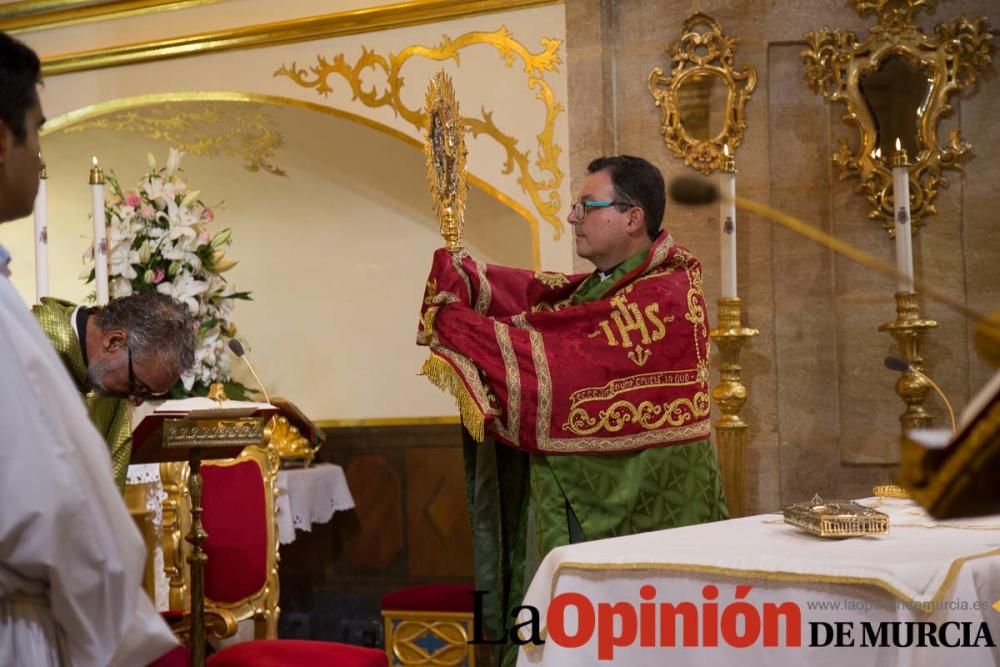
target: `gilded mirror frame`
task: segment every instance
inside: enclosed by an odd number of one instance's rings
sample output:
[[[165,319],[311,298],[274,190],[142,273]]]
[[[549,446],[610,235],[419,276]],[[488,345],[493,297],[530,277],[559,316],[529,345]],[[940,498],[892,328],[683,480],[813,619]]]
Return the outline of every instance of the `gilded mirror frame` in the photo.
[[[901,56],[927,73],[930,88],[924,102],[918,110],[916,154],[910,155],[909,167],[912,231],[916,231],[923,219],[937,212],[934,203],[940,188],[949,186],[942,169],[962,169],[961,162],[967,158],[972,146],[961,138],[959,129],[951,129],[946,144],[939,141],[938,130],[940,121],[951,114],[950,96],[977,84],[977,74],[990,67],[992,44],[987,21],[983,16],[970,21],[963,17],[940,23],[934,27],[934,37],[925,34],[912,17],[921,10],[933,11],[939,0],[851,0],[859,15],[875,14],[879,21],[864,41],[859,41],[854,32],[827,28],[804,35],[809,48],[802,51],[808,86],[831,103],[843,103],[848,108],[843,120],[858,131],[857,147],[853,149],[842,138],[831,160],[840,168],[840,180],[859,179],[854,191],[865,195],[870,205],[869,218],[879,222],[892,235],[894,231],[894,212],[890,155],[876,157],[878,127],[861,90],[861,80],[867,73],[878,71],[891,56]]]
[[[681,41],[672,43],[665,49],[672,59],[671,74],[667,77],[660,67],[653,67],[648,78],[649,90],[662,114],[661,130],[666,146],[687,165],[706,175],[723,168],[726,145],[732,154],[742,142],[746,127],[745,109],[757,82],[757,71],[751,64],[741,71],[735,69],[735,49],[738,39],[725,36],[718,21],[702,13],[694,13],[683,23]],[[715,136],[705,140],[692,137],[683,127],[679,92],[683,84],[691,77],[711,76],[720,78],[727,88],[727,99],[722,130]]]

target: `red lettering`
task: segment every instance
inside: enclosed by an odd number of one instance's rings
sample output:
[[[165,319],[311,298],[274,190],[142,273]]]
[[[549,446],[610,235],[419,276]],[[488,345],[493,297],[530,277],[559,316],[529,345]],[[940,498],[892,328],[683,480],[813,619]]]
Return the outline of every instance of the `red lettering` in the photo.
[[[800,647],[802,626],[801,615],[801,609],[797,603],[789,601],[780,604],[768,603],[764,604],[764,617],[763,626],[765,647],[778,647],[779,624],[778,616],[784,616],[785,622],[785,647]]]
[[[683,645],[687,647],[698,647],[698,613],[697,608],[693,603],[684,602],[676,605],[669,603],[661,603],[660,608],[660,622],[661,628],[660,647],[676,647],[676,628],[678,615],[682,616],[683,638]]]
[[[736,597],[738,601],[729,604],[723,611],[721,623],[721,632],[724,640],[731,646],[739,648],[745,648],[755,643],[760,635],[761,625],[761,620],[757,610],[750,602],[740,601],[748,595],[752,587],[745,585],[738,585],[736,589]],[[743,616],[743,629],[741,634],[736,621],[739,616]]]
[[[649,602],[640,603],[640,646],[645,647],[655,647],[656,623],[656,604]],[[644,600],[651,600],[656,596],[656,591],[654,587],[650,585],[645,585],[640,588],[640,597]]]
[[[635,641],[637,628],[637,621],[634,607],[628,602],[619,602],[614,604],[602,603],[598,604],[598,648],[597,655],[599,660],[613,660],[614,647],[629,646]],[[615,634],[616,619],[620,619],[621,627],[620,634]]]
[[[718,646],[718,605],[714,602],[707,602],[702,605],[702,645],[706,647],[713,647]],[[705,599],[710,601],[718,599],[719,589],[713,585],[707,585],[702,589],[702,594]]]
[[[548,635],[554,643],[560,646],[570,648],[577,648],[588,642],[593,635],[595,624],[595,616],[593,607],[587,597],[578,593],[562,593],[554,598],[549,606],[546,616]],[[577,626],[575,635],[567,635],[565,627],[565,611],[568,606],[575,606],[577,611]]]

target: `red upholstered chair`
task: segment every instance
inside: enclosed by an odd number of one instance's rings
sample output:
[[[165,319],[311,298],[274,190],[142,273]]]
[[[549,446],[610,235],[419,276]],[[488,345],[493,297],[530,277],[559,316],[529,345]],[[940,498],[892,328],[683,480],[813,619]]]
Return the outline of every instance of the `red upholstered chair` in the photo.
[[[242,666],[247,667],[335,665],[339,667],[387,667],[386,655],[379,650],[329,642],[276,639],[278,614],[278,537],[275,516],[276,479],[279,463],[277,447],[249,447],[236,459],[203,463],[202,521],[208,536],[204,546],[208,558],[205,569],[206,611],[236,621],[253,620],[255,640],[229,646],[208,657],[208,667]],[[170,605],[172,609],[185,610],[189,608],[189,569],[186,560],[190,545],[183,540],[190,526],[190,498],[187,491],[188,468],[186,464],[162,464],[161,477],[167,497],[163,504],[164,563],[170,584]],[[183,650],[163,657],[156,667],[169,667]]]
[[[385,595],[381,602],[387,656],[390,665],[422,666],[475,667],[474,646],[467,644],[473,632],[473,586],[466,584],[433,584],[402,589]]]

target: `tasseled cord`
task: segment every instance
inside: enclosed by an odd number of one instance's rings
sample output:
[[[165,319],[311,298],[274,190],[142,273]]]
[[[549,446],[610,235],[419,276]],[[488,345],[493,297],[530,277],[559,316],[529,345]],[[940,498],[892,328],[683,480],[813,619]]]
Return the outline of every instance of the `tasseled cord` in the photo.
[[[470,394],[460,376],[448,362],[438,355],[432,353],[422,366],[421,375],[425,376],[438,388],[450,394],[455,398],[461,417],[464,426],[477,442],[482,443],[485,437],[485,416],[479,406]]]

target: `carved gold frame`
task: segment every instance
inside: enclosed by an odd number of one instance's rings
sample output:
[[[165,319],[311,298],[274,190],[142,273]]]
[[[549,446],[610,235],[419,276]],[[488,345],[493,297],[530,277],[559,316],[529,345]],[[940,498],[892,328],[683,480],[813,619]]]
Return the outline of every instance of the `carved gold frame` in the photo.
[[[738,39],[725,36],[718,21],[702,13],[695,13],[684,22],[680,41],[672,43],[666,48],[672,59],[671,75],[665,76],[661,67],[654,67],[649,74],[648,86],[657,106],[662,110],[661,132],[667,147],[687,165],[705,174],[724,168],[724,149],[727,145],[731,155],[742,142],[746,126],[745,108],[756,86],[757,76],[756,69],[751,64],[741,71],[735,70],[735,49]],[[690,77],[719,76],[726,84],[728,92],[724,126],[719,135],[708,140],[693,139],[684,129],[681,118],[678,94],[682,85]]]
[[[952,111],[949,101],[952,95],[976,83],[978,73],[990,65],[991,39],[986,18],[969,20],[962,17],[937,24],[933,37],[926,35],[912,18],[919,10],[934,10],[938,0],[851,0],[859,15],[875,14],[879,22],[862,43],[853,32],[827,28],[804,35],[810,48],[803,51],[808,86],[832,103],[844,103],[848,109],[843,121],[857,129],[860,137],[854,150],[842,139],[832,161],[840,168],[840,179],[857,178],[855,191],[866,196],[870,204],[869,218],[879,221],[890,234],[894,233],[894,215],[891,166],[887,155],[881,161],[874,156],[877,140],[876,125],[860,89],[861,76],[876,69],[891,55],[903,56],[930,73],[931,87],[917,124],[919,150],[910,159],[911,221],[917,226],[923,218],[936,212],[934,202],[939,189],[949,184],[941,171],[946,168],[958,169],[972,147],[961,138],[958,129],[951,130],[947,145],[939,144],[938,123]]]

